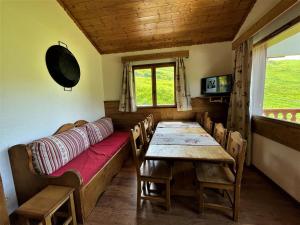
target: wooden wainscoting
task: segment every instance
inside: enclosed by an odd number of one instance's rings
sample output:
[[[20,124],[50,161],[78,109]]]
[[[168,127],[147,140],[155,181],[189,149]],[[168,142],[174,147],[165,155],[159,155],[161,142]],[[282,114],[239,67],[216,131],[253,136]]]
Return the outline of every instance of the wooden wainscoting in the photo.
[[[156,107],[138,108],[137,112],[126,113],[118,111],[119,105],[119,101],[104,101],[105,108],[105,112],[106,116],[111,117],[116,129],[121,129],[128,130],[136,124],[144,119],[147,115],[151,113],[154,115],[155,123],[156,123],[162,120],[195,120],[197,112],[209,112],[210,116],[214,122],[221,122],[226,125],[227,114],[228,110],[228,105],[223,103],[210,103],[209,98],[203,97],[192,98],[192,104],[193,110],[185,112],[178,112],[175,107]]]
[[[300,151],[300,124],[292,122],[276,119],[266,117],[262,116],[254,116],[252,119],[252,132],[256,133],[277,142],[294,149]]]

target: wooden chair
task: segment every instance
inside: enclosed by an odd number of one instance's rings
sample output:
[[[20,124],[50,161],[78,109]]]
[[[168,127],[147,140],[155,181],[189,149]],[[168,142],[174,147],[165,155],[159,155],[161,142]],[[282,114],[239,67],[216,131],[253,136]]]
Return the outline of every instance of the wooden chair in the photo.
[[[224,128],[222,124],[223,123],[216,123],[214,127],[214,129],[213,136],[218,143],[224,148],[226,148],[226,141],[227,133],[227,129]]]
[[[141,129],[140,125],[136,125],[131,131],[130,137],[132,148],[134,162],[136,167],[137,177],[137,208],[140,208],[141,200],[146,200],[163,202],[168,211],[171,205],[170,196],[170,182],[172,178],[172,172],[171,168],[167,162],[159,160],[148,160],[144,161],[142,156],[144,151],[143,145],[141,141],[142,137]],[[160,184],[164,184],[166,189],[164,196],[160,195],[154,195],[150,190],[149,183]]]
[[[204,129],[210,134],[212,134],[213,130],[213,123],[210,117],[207,116],[204,120]]]
[[[198,164],[196,171],[197,179],[199,183],[199,211],[202,212],[204,208],[210,208],[222,210],[229,210],[233,212],[233,217],[234,221],[238,221],[240,206],[240,197],[241,183],[246,150],[247,143],[242,137],[239,132],[230,132],[228,138],[227,150],[230,155],[235,159],[235,165],[232,167],[220,164],[207,164],[209,163]],[[224,194],[224,197],[227,196],[231,204],[231,207],[210,203],[204,203],[204,188],[223,190]]]
[[[208,116],[208,112],[203,112],[205,113],[199,112],[197,113],[196,114],[196,122],[197,122],[201,125],[203,126],[204,124],[205,118],[209,117]]]
[[[155,125],[154,118],[153,114],[149,114],[147,117],[147,118],[149,125],[149,131],[151,135],[151,137],[154,133],[155,129]]]
[[[141,122],[142,136],[142,137],[144,144],[144,148],[146,148],[147,149],[150,143],[152,135],[150,128],[149,120],[147,119],[146,119]]]
[[[0,178],[0,224],[3,225],[8,225],[10,224],[9,219],[8,213],[7,211],[5,198],[2,182],[1,175]]]

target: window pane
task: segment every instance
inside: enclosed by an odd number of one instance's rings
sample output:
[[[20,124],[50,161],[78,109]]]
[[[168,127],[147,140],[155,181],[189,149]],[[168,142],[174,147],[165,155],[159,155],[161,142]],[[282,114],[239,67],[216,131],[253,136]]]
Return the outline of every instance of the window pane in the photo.
[[[300,44],[300,23],[299,23],[279,34],[267,42],[268,47],[267,52],[266,73],[264,95],[264,103],[263,105],[264,115],[273,118],[286,120],[300,123]]]
[[[265,83],[264,104],[264,114],[269,117],[274,118],[283,119],[296,122],[300,122],[300,55],[298,56],[291,56],[272,58],[267,58],[267,66]]]
[[[136,69],[134,70],[135,82],[136,98],[136,102],[137,106],[151,106],[153,105],[152,98],[152,73],[150,68],[148,69]]]
[[[156,85],[157,101],[157,105],[173,105],[175,104],[174,87],[174,67],[170,66],[172,67],[160,67],[156,68]]]

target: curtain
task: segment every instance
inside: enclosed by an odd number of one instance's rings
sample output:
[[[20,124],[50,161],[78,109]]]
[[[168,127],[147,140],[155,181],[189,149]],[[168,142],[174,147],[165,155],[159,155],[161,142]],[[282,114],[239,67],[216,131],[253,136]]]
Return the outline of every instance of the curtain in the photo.
[[[266,68],[267,48],[267,44],[263,44],[253,48],[252,71],[251,75],[250,106],[250,116],[255,115],[262,115],[263,113],[263,102],[264,92],[265,78]]]
[[[185,67],[183,58],[177,58],[176,61],[176,73],[175,77],[176,87],[176,97],[177,111],[187,111],[192,110],[191,101],[190,91],[189,86],[186,75]]]
[[[121,93],[120,101],[119,106],[119,111],[124,112],[133,112],[137,111],[136,103],[135,98],[135,93],[134,80],[133,76],[132,67],[130,63],[124,63],[123,68],[122,88]]]
[[[247,140],[250,133],[250,118],[249,113],[250,91],[251,76],[252,60],[252,39],[250,39],[243,43],[235,50],[234,71],[234,79],[233,90],[231,94],[230,102],[229,106],[227,123],[227,127],[229,130],[236,131],[240,132],[242,136]],[[248,144],[247,157],[251,157],[251,152]]]
[[[253,115],[263,115],[263,107],[264,89],[266,69],[267,48],[267,44],[263,44],[253,48],[252,59],[251,85],[250,90],[250,107],[249,112],[250,122]],[[248,135],[248,153],[246,159],[246,163],[247,165],[251,165],[252,159],[252,143],[251,122],[250,125],[250,132]]]

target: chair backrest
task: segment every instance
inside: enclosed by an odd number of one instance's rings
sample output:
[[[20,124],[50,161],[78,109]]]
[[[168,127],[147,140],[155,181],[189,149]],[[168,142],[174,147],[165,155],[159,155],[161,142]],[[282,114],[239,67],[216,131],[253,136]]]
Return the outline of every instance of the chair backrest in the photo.
[[[8,213],[6,208],[6,204],[4,192],[2,182],[1,175],[0,178],[0,224],[3,225],[9,225],[9,220]]]
[[[227,144],[227,151],[235,160],[235,164],[233,168],[232,166],[232,171],[235,175],[236,179],[236,184],[241,184],[243,169],[244,165],[245,157],[246,152],[247,144],[246,140],[244,140],[239,132],[229,132]]]
[[[149,144],[151,137],[152,133],[151,135],[149,123],[148,119],[146,119],[142,121],[141,124],[142,133],[143,139],[145,145]]]
[[[151,133],[152,134],[153,134],[155,130],[154,123],[154,118],[153,114],[149,114],[147,117],[147,118],[149,125],[149,129]]]
[[[131,129],[130,136],[130,143],[131,141],[133,159],[137,170],[137,174],[139,175],[140,174],[140,170],[139,169],[144,159],[144,144],[141,127],[141,123],[137,124],[139,125],[135,125],[133,129]]]
[[[204,121],[204,129],[210,134],[212,134],[213,130],[213,122],[212,122],[210,117],[206,117]]]
[[[222,123],[216,123],[214,127],[214,129],[213,136],[218,143],[219,143],[224,149],[226,145],[227,129],[224,128]]]
[[[197,122],[201,125],[205,124],[204,123],[204,114],[199,112],[197,113],[196,114],[196,122]]]

